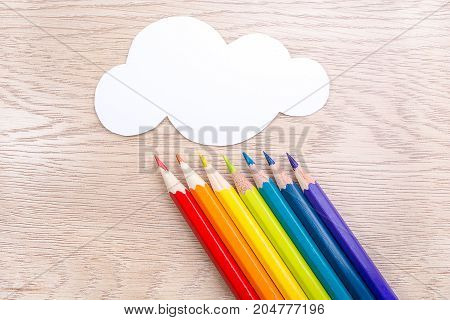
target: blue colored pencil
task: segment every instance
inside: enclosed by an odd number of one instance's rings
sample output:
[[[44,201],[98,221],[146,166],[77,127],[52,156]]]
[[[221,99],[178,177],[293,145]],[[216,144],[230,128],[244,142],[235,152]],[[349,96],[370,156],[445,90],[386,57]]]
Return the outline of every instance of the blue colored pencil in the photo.
[[[289,160],[304,194],[319,215],[319,216],[331,232],[372,292],[376,299],[385,300],[396,300],[398,299],[394,292],[354,235],[339,213],[320,186],[316,181],[306,174],[292,156],[287,154]]]
[[[370,300],[375,298],[367,287],[338,244],[311,206],[299,187],[292,180],[286,172],[281,170],[272,158],[264,152],[264,154],[273,173],[278,186],[283,196],[299,219],[303,224],[317,245],[340,278],[354,299]]]
[[[291,239],[321,283],[332,299],[337,300],[352,300],[351,296],[343,284],[299,220],[283,197],[273,180],[266,175],[263,171],[257,168],[253,160],[243,151],[243,155],[247,163],[258,190]]]

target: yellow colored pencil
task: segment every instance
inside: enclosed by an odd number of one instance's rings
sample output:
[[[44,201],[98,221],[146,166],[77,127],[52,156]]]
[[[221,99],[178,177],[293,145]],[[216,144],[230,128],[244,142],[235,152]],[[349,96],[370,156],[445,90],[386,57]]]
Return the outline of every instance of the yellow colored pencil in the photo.
[[[316,300],[330,300],[330,297],[292,241],[260,194],[256,187],[241,173],[237,171],[233,165],[225,155],[224,157],[227,167],[232,176],[236,188],[241,198],[280,256],[309,299]]]
[[[273,246],[238,195],[236,191],[225,179],[220,173],[208,164],[205,157],[200,156],[204,167],[211,185],[217,197],[241,233],[284,297],[286,300],[307,300],[307,297],[277,252]]]

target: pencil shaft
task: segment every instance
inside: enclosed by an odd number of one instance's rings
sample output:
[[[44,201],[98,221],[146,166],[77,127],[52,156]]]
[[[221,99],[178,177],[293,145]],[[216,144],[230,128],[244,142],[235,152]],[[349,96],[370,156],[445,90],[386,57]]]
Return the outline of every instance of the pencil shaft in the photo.
[[[331,299],[315,275],[285,231],[255,187],[253,187],[240,194],[241,198],[249,209],[253,216],[281,257],[309,299],[320,300],[326,300]]]
[[[238,299],[251,300],[257,300],[259,297],[237,264],[204,214],[201,209],[195,201],[190,193],[187,189],[185,193],[179,192],[173,193],[169,193],[173,201],[181,212],[194,233],[220,272],[234,294]]]
[[[225,210],[208,184],[203,185],[197,185],[194,189],[190,189],[191,193],[217,232],[228,249],[255,290],[262,299],[267,300],[283,300],[283,297],[253,252]]]
[[[307,200],[298,186],[290,182],[285,188],[281,189],[281,193],[299,219],[305,227],[313,239],[342,281],[354,299],[374,299],[372,294],[360,277],[328,230],[319,218],[316,213]]]
[[[289,236],[308,264],[332,299],[339,300],[348,300],[352,298],[346,288],[330,265],[305,228],[298,218],[289,206],[276,185],[271,178],[265,181],[258,190]]]
[[[310,183],[307,189],[303,190],[305,195],[317,212],[322,220],[331,232],[344,251],[347,255],[374,295],[376,299],[391,300],[398,299],[394,292],[363,248],[334,206],[328,198],[318,183]]]
[[[272,279],[285,299],[294,300],[306,300],[306,296],[272,245],[234,189],[232,187],[218,191],[215,190],[216,195],[252,249],[253,251]]]

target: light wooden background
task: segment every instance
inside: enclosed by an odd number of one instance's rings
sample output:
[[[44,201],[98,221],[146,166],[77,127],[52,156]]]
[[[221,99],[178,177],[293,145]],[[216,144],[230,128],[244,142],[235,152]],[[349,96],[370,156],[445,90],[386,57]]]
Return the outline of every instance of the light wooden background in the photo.
[[[445,1],[298,1],[252,1],[248,0],[154,1],[0,1],[0,209],[0,298],[26,299],[37,298],[62,299],[231,299],[231,294],[164,191],[161,179],[150,163],[152,154],[156,149],[172,168],[176,168],[174,154],[183,151],[196,169],[200,166],[193,153],[198,146],[182,138],[166,120],[159,128],[140,137],[125,138],[107,132],[100,124],[94,111],[93,98],[96,85],[103,72],[124,61],[133,37],[149,23],[168,16],[190,15],[210,23],[229,41],[251,32],[262,32],[281,40],[294,56],[310,56],[324,65],[333,80],[329,102],[324,109],[307,118],[292,118],[280,115],[265,132],[245,143],[227,148],[206,148],[210,154],[228,153],[242,167],[239,152],[244,149],[261,161],[260,149],[265,148],[278,158],[286,149],[302,157],[309,169],[320,181],[382,272],[402,299],[450,299],[450,154],[450,5],[444,6]],[[217,162],[220,171],[225,172],[225,167]]]

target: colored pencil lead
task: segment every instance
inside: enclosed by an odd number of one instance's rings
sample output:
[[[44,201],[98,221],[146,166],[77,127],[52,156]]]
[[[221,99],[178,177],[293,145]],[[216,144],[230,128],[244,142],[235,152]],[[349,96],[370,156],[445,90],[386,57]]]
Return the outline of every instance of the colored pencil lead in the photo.
[[[168,171],[168,168],[166,166],[160,159],[157,155],[154,155],[155,160],[158,166],[159,167],[165,170],[166,171]]]
[[[176,154],[176,157],[179,164],[183,163],[184,161],[180,154]]]
[[[309,188],[309,184],[314,183],[315,183],[315,180],[310,177],[302,168],[299,164],[290,154],[286,153],[288,157],[290,163],[300,186],[302,190],[303,191],[304,191]]]
[[[248,166],[252,165],[256,164],[255,163],[252,159],[246,152],[242,152],[244,158]]]
[[[299,165],[297,161],[288,153],[286,153],[286,154],[291,165],[294,170],[299,167]]]
[[[274,165],[275,163],[275,162],[264,150],[263,153],[269,165]]]
[[[235,172],[236,172],[236,170],[234,166],[230,161],[226,155],[223,155],[223,158],[229,171],[231,174]]]
[[[208,165],[208,163],[206,157],[203,155],[199,155],[200,158],[202,163],[202,165],[205,169]]]

